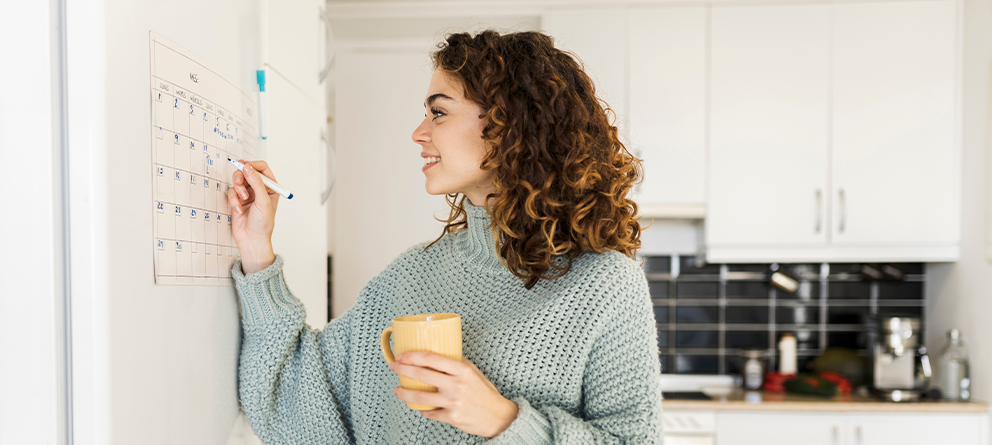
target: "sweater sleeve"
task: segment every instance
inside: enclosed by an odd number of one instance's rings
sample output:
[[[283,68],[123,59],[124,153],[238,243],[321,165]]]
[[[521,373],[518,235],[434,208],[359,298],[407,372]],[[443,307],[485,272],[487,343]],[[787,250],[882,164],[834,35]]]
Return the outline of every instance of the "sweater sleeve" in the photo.
[[[592,347],[583,378],[583,406],[580,418],[556,406],[533,406],[524,398],[511,399],[518,405],[518,416],[505,431],[485,443],[492,445],[529,444],[662,444],[660,371],[655,323],[646,279],[638,268],[635,273],[623,274],[629,278],[615,283],[620,294],[605,296],[619,303],[603,314],[606,319]]]
[[[266,269],[246,276],[242,273],[240,260],[233,265],[232,274],[241,301],[243,334],[239,368],[239,392],[242,405],[252,429],[264,443],[272,445],[288,444],[353,443],[348,402],[348,356],[350,331],[355,309],[332,321],[320,332],[305,324],[305,308],[288,288],[282,272],[283,258],[277,255],[276,261]]]

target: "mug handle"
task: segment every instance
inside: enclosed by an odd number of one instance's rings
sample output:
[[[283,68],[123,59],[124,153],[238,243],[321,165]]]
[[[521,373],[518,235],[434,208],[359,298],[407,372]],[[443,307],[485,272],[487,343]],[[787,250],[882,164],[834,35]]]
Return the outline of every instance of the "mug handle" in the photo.
[[[389,326],[384,329],[381,335],[381,346],[382,352],[388,364],[396,360],[390,346],[390,338],[393,331],[393,327]]]

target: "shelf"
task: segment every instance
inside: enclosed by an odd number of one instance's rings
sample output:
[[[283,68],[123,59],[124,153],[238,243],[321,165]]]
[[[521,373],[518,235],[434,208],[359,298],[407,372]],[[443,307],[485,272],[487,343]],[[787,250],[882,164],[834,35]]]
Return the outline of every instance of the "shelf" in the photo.
[[[638,204],[638,218],[645,220],[656,219],[677,219],[700,220],[704,219],[706,214],[706,204]]]

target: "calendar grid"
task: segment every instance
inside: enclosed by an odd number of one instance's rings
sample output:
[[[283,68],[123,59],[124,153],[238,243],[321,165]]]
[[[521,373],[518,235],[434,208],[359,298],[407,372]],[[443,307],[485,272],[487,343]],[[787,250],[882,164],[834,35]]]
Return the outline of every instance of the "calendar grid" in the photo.
[[[232,121],[215,113],[208,110],[204,107],[197,107],[211,114],[215,114],[217,118],[225,120],[225,122],[236,125],[238,128],[247,127],[253,130],[255,129],[247,123],[236,116],[229,110],[221,106],[208,101],[204,101],[205,103],[213,105],[220,110],[226,111],[230,116],[235,117],[236,121]],[[181,88],[166,80],[153,75],[152,78],[161,82],[165,83],[174,88]],[[164,90],[153,87],[153,90],[162,92],[174,99],[178,98],[176,95]],[[189,101],[185,99],[179,99],[184,102],[189,103]],[[188,137],[193,137],[190,135],[184,135]],[[252,143],[247,144],[254,147]],[[253,135],[250,140],[254,140]]]
[[[231,231],[231,209],[227,199],[232,167],[226,158],[255,158],[254,102],[249,94],[194,55],[151,32],[150,37],[151,71],[151,121],[155,279],[160,284],[231,285],[230,268],[239,256]]]

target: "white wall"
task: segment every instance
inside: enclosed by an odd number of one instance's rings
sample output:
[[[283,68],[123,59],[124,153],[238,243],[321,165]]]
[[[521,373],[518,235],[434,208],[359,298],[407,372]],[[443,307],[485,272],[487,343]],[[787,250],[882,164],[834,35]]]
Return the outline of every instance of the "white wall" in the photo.
[[[14,2],[0,17],[0,60],[4,60],[4,68],[0,73],[0,140],[0,157],[4,166],[0,181],[0,189],[4,190],[4,216],[0,222],[0,233],[3,240],[0,257],[0,363],[0,444],[52,444],[58,440],[59,422],[57,390],[59,384],[57,336],[59,332],[56,301],[63,295],[57,279],[59,258],[56,242],[58,195],[56,162],[56,111],[53,94],[57,70],[55,61],[53,1]]]
[[[987,0],[964,0],[963,157],[963,176],[961,257],[957,263],[931,264],[927,265],[927,311],[928,321],[927,344],[933,353],[938,353],[946,342],[946,331],[953,327],[960,328],[971,355],[971,365],[975,399],[992,402],[992,324],[989,319],[992,311],[992,266],[985,254],[989,221],[989,183],[992,178],[989,152],[990,64],[992,60],[992,4]]]

